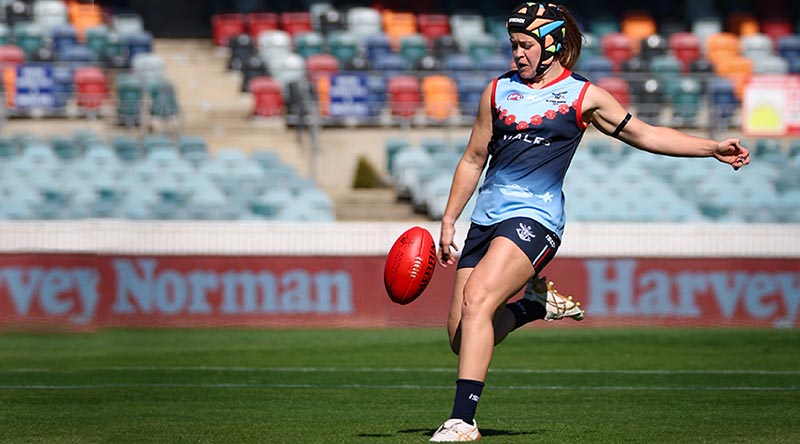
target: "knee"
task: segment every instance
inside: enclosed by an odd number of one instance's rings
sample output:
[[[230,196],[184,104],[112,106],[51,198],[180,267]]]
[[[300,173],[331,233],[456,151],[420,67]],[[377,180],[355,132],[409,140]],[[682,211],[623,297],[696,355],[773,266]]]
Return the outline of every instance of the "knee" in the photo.
[[[462,308],[462,319],[474,320],[479,319],[491,320],[495,310],[491,303],[491,299],[487,289],[482,285],[479,284],[475,285],[467,285],[464,290],[464,294]]]

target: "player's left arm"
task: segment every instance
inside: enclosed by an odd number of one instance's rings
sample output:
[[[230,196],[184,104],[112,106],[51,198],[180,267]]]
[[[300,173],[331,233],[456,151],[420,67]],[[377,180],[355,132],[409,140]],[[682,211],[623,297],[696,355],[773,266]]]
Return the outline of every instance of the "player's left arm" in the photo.
[[[737,169],[750,163],[750,153],[738,140],[733,138],[717,141],[693,136],[667,127],[651,125],[633,116],[629,117],[627,122],[623,124],[628,114],[624,107],[606,90],[595,85],[590,85],[584,99],[584,111],[583,118],[586,123],[591,123],[604,134],[611,135],[637,148],[653,153],[679,157],[712,157]]]

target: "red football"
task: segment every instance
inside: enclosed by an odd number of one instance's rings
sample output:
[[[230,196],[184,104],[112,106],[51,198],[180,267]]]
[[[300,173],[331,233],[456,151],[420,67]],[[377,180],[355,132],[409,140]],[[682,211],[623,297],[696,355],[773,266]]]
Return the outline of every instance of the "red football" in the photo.
[[[415,226],[404,232],[394,243],[387,255],[384,273],[384,282],[387,293],[393,302],[404,305],[414,301],[424,290],[432,277],[436,262],[436,249],[432,235],[429,231],[419,226]]]

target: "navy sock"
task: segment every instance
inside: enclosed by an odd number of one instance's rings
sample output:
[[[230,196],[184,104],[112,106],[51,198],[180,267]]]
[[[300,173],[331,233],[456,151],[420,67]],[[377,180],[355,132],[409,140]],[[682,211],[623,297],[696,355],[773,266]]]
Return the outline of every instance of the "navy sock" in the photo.
[[[545,318],[546,310],[544,306],[538,302],[525,299],[518,299],[520,300],[507,304],[506,306],[513,314],[515,318],[515,323],[514,330],[532,321]]]
[[[477,407],[484,385],[482,381],[463,379],[456,380],[456,393],[451,418],[458,418],[470,424],[474,424],[474,418]]]

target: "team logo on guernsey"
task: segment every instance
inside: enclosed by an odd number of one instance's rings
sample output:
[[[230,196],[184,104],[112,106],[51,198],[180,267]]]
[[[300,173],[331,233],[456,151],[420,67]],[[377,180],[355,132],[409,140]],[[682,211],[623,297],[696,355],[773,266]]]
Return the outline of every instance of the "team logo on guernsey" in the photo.
[[[522,94],[517,92],[513,92],[508,95],[506,99],[510,101],[520,101],[525,99],[525,96]]]
[[[524,224],[520,222],[520,226],[516,230],[517,233],[520,239],[526,242],[530,242],[536,236],[532,231],[532,227]]]
[[[553,104],[564,104],[566,103],[565,96],[567,93],[567,91],[561,91],[559,92],[553,92],[551,93],[552,97],[551,98],[546,100],[546,102]]]

